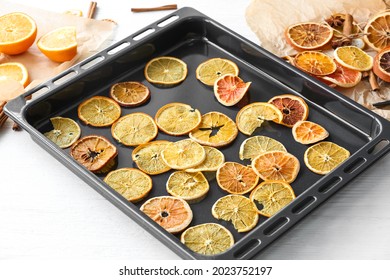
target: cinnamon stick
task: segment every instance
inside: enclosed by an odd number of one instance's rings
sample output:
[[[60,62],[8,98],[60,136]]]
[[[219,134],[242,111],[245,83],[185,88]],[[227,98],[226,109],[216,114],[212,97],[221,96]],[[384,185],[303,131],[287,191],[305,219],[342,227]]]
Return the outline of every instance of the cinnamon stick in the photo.
[[[347,36],[347,37],[352,34],[353,22],[353,16],[350,14],[345,14],[345,20],[343,24],[343,34]]]
[[[0,128],[1,128],[7,119],[7,117],[4,112],[3,109],[4,105],[5,107],[6,101],[1,101],[0,104]]]
[[[177,4],[169,4],[171,5],[166,5],[158,7],[144,8],[131,8],[131,11],[135,13],[144,12],[158,11],[169,10],[176,10],[177,8]]]
[[[373,71],[371,70],[369,73],[369,81],[372,91],[376,91],[380,89],[377,79],[377,78]]]
[[[87,18],[92,19],[93,19],[96,9],[97,6],[97,2],[91,1],[90,4],[89,9],[87,14]]]

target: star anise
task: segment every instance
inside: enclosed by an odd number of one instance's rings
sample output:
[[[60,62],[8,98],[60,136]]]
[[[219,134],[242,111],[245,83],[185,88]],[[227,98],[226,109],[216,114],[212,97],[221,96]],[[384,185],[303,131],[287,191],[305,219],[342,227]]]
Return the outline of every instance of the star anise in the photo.
[[[325,20],[330,26],[334,28],[338,27],[343,26],[343,24],[345,20],[341,15],[331,15],[330,17]]]

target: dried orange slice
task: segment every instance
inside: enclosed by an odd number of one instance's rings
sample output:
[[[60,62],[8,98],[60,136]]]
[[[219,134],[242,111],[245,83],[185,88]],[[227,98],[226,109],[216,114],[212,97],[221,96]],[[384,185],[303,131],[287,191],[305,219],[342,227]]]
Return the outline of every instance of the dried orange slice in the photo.
[[[292,25],[287,28],[285,35],[287,42],[294,48],[300,51],[303,50],[312,50],[319,49],[323,47],[332,39],[333,35],[333,29],[328,25],[320,23],[312,22],[305,22]]]
[[[334,54],[335,60],[343,66],[350,69],[360,71],[366,71],[370,70],[373,66],[373,58],[365,52],[359,48],[354,46],[346,46],[335,49]]]
[[[315,173],[323,175],[330,172],[347,159],[350,155],[349,151],[342,147],[332,142],[325,141],[316,144],[308,148],[305,152],[304,157],[304,161],[306,165],[309,169]]]
[[[10,62],[6,63],[1,63],[0,66],[0,81],[9,80],[13,80],[18,82],[24,86],[22,87],[26,87],[29,83],[30,81],[28,71],[26,67],[21,63],[15,62]]]
[[[210,112],[203,115],[199,126],[189,134],[190,138],[194,140],[203,145],[215,147],[219,147],[227,145],[233,141],[237,138],[238,131],[237,127],[234,121],[227,116],[222,113],[218,112]]]
[[[161,57],[158,57],[151,60],[147,63],[144,70],[145,78],[151,83],[159,85],[172,86],[180,83],[186,79],[187,73],[187,67],[186,63],[179,59],[174,57],[165,56]]]
[[[57,62],[63,62],[68,61],[72,59],[76,56],[77,52],[76,27],[72,26],[68,26],[64,27],[58,28],[44,35],[38,40],[37,45],[40,51],[47,57],[51,60]]]
[[[255,203],[248,198],[244,196],[240,195],[228,195],[218,199],[212,207],[212,215],[217,219],[221,219],[227,221],[231,221],[233,225],[238,232],[245,232],[249,231],[255,227],[258,221],[258,216],[257,209]]]
[[[259,205],[258,213],[266,217],[271,217],[292,201],[296,197],[294,192],[292,188],[288,183],[281,181],[265,181],[260,184],[252,191],[250,195],[250,199]]]
[[[152,188],[152,180],[149,176],[142,172],[137,169],[131,168],[122,168],[110,172],[104,179],[105,184],[106,183],[126,199],[131,202],[137,202],[141,200],[148,195]]]
[[[214,86],[214,94],[218,101],[223,105],[228,106],[232,106],[238,103],[244,96],[248,90],[252,82],[243,82],[243,80],[237,76],[231,74],[227,74],[222,76],[215,81]]]
[[[329,75],[336,71],[337,66],[332,58],[325,54],[317,51],[306,51],[299,53],[295,56],[294,61],[294,65],[298,68],[312,75],[321,76]]]
[[[148,88],[144,84],[137,82],[130,81],[128,82],[123,82],[117,83],[113,85],[110,90],[110,94],[111,98],[115,100],[119,104],[124,107],[133,107],[141,105],[145,103],[150,97],[150,92]]]
[[[200,164],[204,161],[206,157],[206,153],[204,149],[201,145],[194,141],[190,139],[186,139],[175,142],[169,143],[161,153],[162,159],[166,165],[174,169],[187,169],[196,166]]]
[[[115,146],[111,143],[104,137],[96,135],[91,135],[79,139],[78,141],[74,143],[71,149],[70,153],[73,158],[85,167],[90,171],[96,173],[103,173],[107,171],[114,164],[113,160],[117,155],[117,150]]]
[[[375,16],[369,20],[364,29],[364,34],[365,34],[363,38],[366,43],[372,48],[377,51],[381,51],[380,50],[390,46],[390,12],[386,11]]]
[[[309,108],[305,101],[301,98],[297,96],[289,94],[286,94],[277,96],[271,98],[268,102],[274,105],[282,112],[283,116],[282,120],[280,124],[290,127],[292,127],[295,123],[299,121],[303,121],[307,119],[309,114]]]
[[[354,70],[347,68],[336,62],[336,71],[333,73],[325,76],[321,76],[321,78],[329,83],[345,88],[348,88],[356,86],[361,80],[362,76],[362,74],[360,71]]]
[[[148,200],[139,208],[143,212],[158,224],[170,233],[174,234],[178,233],[182,231],[191,223],[193,216],[192,210],[186,201],[180,198],[168,196],[158,196],[160,197],[155,197]]]
[[[296,178],[298,174],[300,168],[300,164],[298,159],[293,155],[289,153],[285,152],[277,151],[272,151],[263,153],[256,157],[252,162],[252,168],[257,174],[260,178],[266,181],[270,180],[273,181],[283,181],[289,183],[293,182]]]
[[[190,227],[181,234],[181,242],[194,252],[205,255],[214,255],[222,253],[226,251],[233,246],[234,242],[234,238],[230,231],[221,225],[214,223],[206,223]]]
[[[390,82],[390,47],[389,47],[382,50],[375,56],[374,60],[373,71],[378,77],[387,82]]]
[[[277,107],[272,104],[264,102],[254,102],[244,107],[237,113],[236,120],[237,126],[240,131],[241,132],[246,135],[252,135],[256,129],[262,126],[265,121],[274,121],[278,123],[282,121],[283,116],[281,112]]]
[[[239,152],[239,159],[243,160],[247,159],[252,160],[256,157],[262,153],[270,151],[280,151],[287,152],[287,151],[283,144],[276,140],[272,138],[265,136],[254,136],[244,140],[240,147]]]
[[[232,194],[243,194],[247,193],[253,189],[257,185],[259,178],[252,168],[233,162],[226,162],[218,168],[216,175],[216,179],[219,186],[224,190]]]
[[[114,139],[123,144],[127,146],[137,146],[141,144],[144,144],[152,140],[156,137],[158,133],[158,129],[152,117],[144,113],[131,113],[120,118],[112,125],[111,130],[112,135]]]
[[[174,171],[170,176],[166,184],[166,189],[169,194],[173,196],[181,198],[185,200],[189,203],[195,203],[201,201],[207,194],[209,190],[209,184],[207,180],[204,175],[200,172],[191,173],[184,171]]]
[[[170,135],[178,136],[187,134],[193,130],[198,127],[201,121],[201,114],[198,110],[191,107],[190,105],[182,103],[169,103],[160,108],[157,112],[155,117],[155,121],[160,130]]]
[[[170,142],[163,140],[156,140],[158,141],[153,141],[140,145],[133,150],[132,155],[132,160],[136,163],[138,168],[144,172],[148,174],[153,175],[160,174],[169,171],[171,168],[165,164],[161,157],[161,153],[166,147]]]
[[[206,153],[206,158],[201,164],[191,168],[185,170],[188,172],[210,171],[217,171],[218,168],[225,162],[225,158],[223,153],[214,147],[205,146],[203,147]]]
[[[293,127],[292,129],[292,133],[295,140],[296,141],[303,144],[312,144],[323,140],[329,136],[328,132],[325,128],[318,124],[313,122],[307,121],[298,121]]]
[[[231,74],[237,76],[239,73],[239,69],[235,63],[227,59],[219,58],[211,58],[202,63],[197,67],[196,72],[196,78],[205,84],[209,86],[213,86],[216,80],[226,74]]]
[[[36,38],[37,34],[37,27],[35,21],[31,17],[26,14],[18,12],[14,12],[0,16],[0,52],[9,55],[15,55],[20,54],[26,51],[34,42]]]
[[[61,148],[67,148],[73,145],[79,138],[81,134],[81,130],[79,126],[76,122],[69,118],[58,117],[49,118],[54,129],[50,131],[43,134]]]
[[[88,125],[90,125],[98,127],[102,127],[109,126],[119,119],[121,113],[121,109],[119,105],[113,100],[109,98],[101,96],[95,96],[88,99],[81,103],[78,107],[78,116],[82,121]]]

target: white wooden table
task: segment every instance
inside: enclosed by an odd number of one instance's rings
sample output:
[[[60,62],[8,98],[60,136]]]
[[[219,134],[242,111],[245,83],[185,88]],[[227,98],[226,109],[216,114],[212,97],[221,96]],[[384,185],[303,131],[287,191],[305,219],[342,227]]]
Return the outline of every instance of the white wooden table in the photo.
[[[26,132],[15,132],[11,130],[12,122],[8,121],[0,132],[0,259],[179,259],[176,255],[97,193],[32,141]],[[390,158],[387,156],[338,193],[257,257],[260,259],[390,259]],[[162,12],[134,14],[129,11],[131,7],[157,6],[176,3],[181,7],[190,5],[251,40],[257,42],[255,35],[250,31],[245,22],[244,13],[249,1],[203,1],[144,1],[140,0],[120,1],[98,0],[97,19],[110,18],[119,23],[115,41],[136,31],[170,12]],[[13,1],[60,12],[73,8],[82,9],[86,14],[89,2],[84,0],[68,1],[19,0]]]

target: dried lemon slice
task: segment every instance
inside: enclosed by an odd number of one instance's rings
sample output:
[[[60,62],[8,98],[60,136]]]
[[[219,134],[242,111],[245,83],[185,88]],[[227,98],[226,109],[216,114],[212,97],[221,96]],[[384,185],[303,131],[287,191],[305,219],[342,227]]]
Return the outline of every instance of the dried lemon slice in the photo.
[[[126,199],[131,202],[136,202],[142,199],[148,195],[152,188],[152,180],[149,176],[142,172],[137,169],[131,168],[123,168],[116,170],[112,171],[104,178],[104,182],[108,184],[112,188],[120,194]]]
[[[206,153],[204,149],[201,145],[194,141],[190,139],[185,139],[180,141],[169,143],[161,153],[162,158],[165,164],[174,169],[187,169],[196,166],[200,164],[204,161],[206,157]]]
[[[239,232],[245,232],[249,231],[255,227],[258,221],[258,216],[257,209],[255,203],[248,198],[244,196],[240,195],[227,195],[217,200],[212,207],[212,215],[217,219],[221,219],[227,221],[231,221],[235,228]]]
[[[285,182],[281,181],[265,181],[260,184],[251,192],[250,197],[251,200],[256,202],[263,207],[258,209],[258,213],[266,217],[270,217],[287,205],[295,198],[295,194],[293,190],[289,184]]]
[[[357,47],[353,46],[345,46],[339,47],[334,51],[334,56],[335,60],[343,66],[350,69],[360,71],[369,71],[373,66],[373,58],[364,51]]]
[[[140,145],[133,150],[132,155],[132,160],[136,163],[138,168],[144,172],[148,174],[153,175],[160,174],[169,171],[171,168],[165,164],[161,157],[161,153],[166,147],[170,142],[163,140],[156,140],[158,141],[153,141]]]
[[[265,136],[254,136],[244,140],[240,147],[239,152],[239,159],[243,160],[247,159],[252,160],[256,157],[262,153],[270,151],[280,151],[287,152],[287,151],[283,144],[276,140],[272,138]]]
[[[102,127],[109,126],[115,122],[119,118],[121,114],[121,109],[119,105],[112,99],[106,97],[100,96],[95,96],[88,99],[81,103],[78,107],[78,115],[81,120],[88,125],[90,125],[98,127]]]
[[[194,109],[189,105],[181,103],[169,103],[162,107],[158,110],[155,117],[155,121],[160,130],[170,135],[174,135],[176,136],[188,134],[189,132],[198,127],[201,121],[201,115],[198,109]]]
[[[213,86],[216,80],[226,74],[231,74],[237,76],[239,73],[239,69],[235,63],[227,59],[219,58],[212,58],[205,61],[198,66],[196,70],[196,78],[206,85]]]
[[[133,113],[122,117],[112,125],[111,132],[114,139],[123,144],[127,146],[135,146],[146,143],[154,139],[157,135],[158,129],[153,119],[148,115],[144,113]]]
[[[214,255],[222,253],[226,251],[233,246],[234,242],[234,238],[230,231],[221,225],[214,223],[206,223],[190,227],[183,232],[181,236],[181,242],[194,252],[205,255]]]
[[[174,171],[170,176],[166,184],[166,188],[168,193],[176,197],[179,197],[185,200],[189,203],[195,203],[201,201],[205,197],[209,190],[209,184],[207,180],[204,175],[200,172],[191,173],[184,171]]]
[[[161,57],[157,57],[149,61],[145,67],[144,73],[146,78],[150,83],[162,85],[169,86],[175,85],[181,82],[186,78],[187,74],[187,67],[186,63],[179,59],[174,57],[165,56]]]
[[[61,148],[67,148],[74,144],[79,138],[81,134],[81,130],[78,124],[74,121],[72,119],[60,117],[54,117],[50,119],[53,126],[53,130],[52,130],[43,134]]]
[[[225,158],[223,153],[214,147],[205,146],[203,147],[205,150],[206,154],[206,158],[201,164],[191,168],[185,170],[188,172],[210,171],[215,171],[225,162]]]
[[[189,134],[190,138],[194,140],[203,145],[215,147],[219,147],[224,146],[232,142],[237,136],[238,132],[237,127],[234,121],[227,116],[219,112],[210,112],[203,115],[201,122],[197,129],[194,130]]]
[[[256,102],[243,107],[237,114],[236,121],[238,129],[245,135],[250,135],[266,121],[272,121],[279,122],[282,120],[283,116],[279,109],[272,104],[264,102]]]
[[[243,194],[247,193],[253,189],[257,185],[259,178],[252,168],[233,162],[225,162],[217,171],[216,175],[216,179],[219,186],[224,190],[232,194]]]

